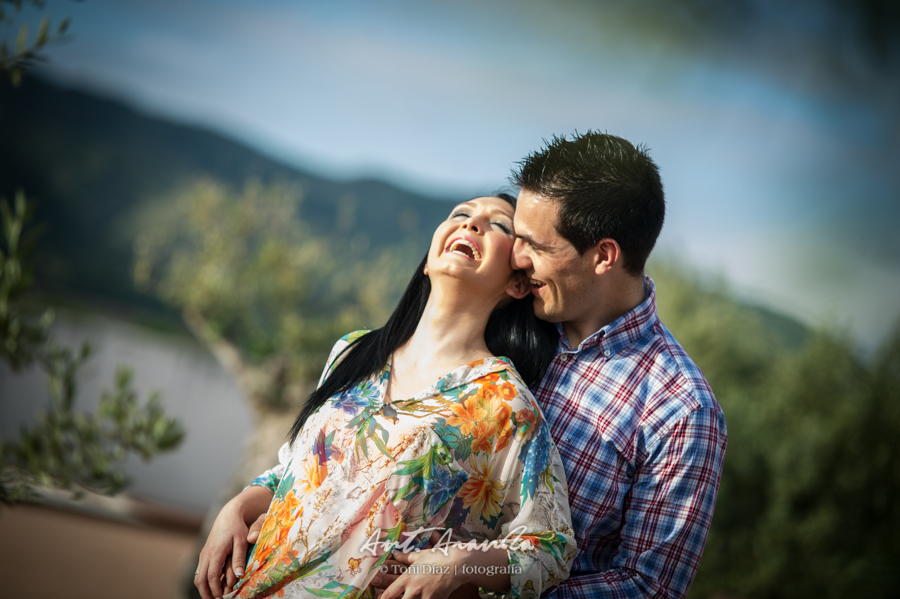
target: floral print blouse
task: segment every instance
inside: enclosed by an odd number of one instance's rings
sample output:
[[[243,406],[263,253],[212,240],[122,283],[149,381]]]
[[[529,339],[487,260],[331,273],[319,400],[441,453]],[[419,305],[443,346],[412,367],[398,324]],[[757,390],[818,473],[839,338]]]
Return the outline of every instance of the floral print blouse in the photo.
[[[538,597],[542,591],[566,578],[576,551],[563,468],[540,409],[508,359],[490,358],[462,366],[408,400],[382,404],[390,374],[390,362],[381,372],[339,396],[333,397],[310,417],[293,445],[285,444],[279,452],[280,464],[251,482],[275,493],[258,540],[248,562],[245,576],[236,584],[233,597],[375,597],[375,588],[368,586],[393,548],[414,549],[423,547],[434,529],[442,531],[444,542],[495,541],[509,552],[511,588],[506,596],[518,598]],[[344,336],[333,348],[323,378],[345,348],[366,331]]]

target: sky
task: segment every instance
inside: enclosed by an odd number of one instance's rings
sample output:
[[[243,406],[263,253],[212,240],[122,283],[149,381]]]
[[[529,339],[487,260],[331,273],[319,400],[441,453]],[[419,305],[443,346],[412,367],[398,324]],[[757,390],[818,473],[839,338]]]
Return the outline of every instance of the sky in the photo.
[[[335,178],[377,177],[431,196],[465,198],[494,191],[505,183],[512,165],[552,136],[599,129],[647,146],[661,169],[668,203],[667,220],[655,253],[708,277],[723,277],[741,298],[852,336],[862,352],[870,352],[900,318],[900,237],[893,231],[900,220],[900,86],[896,61],[881,67],[853,37],[852,18],[828,9],[831,3],[800,0],[787,6],[765,0],[743,2],[754,11],[694,18],[683,7],[704,3],[676,0],[654,3],[665,10],[638,12],[625,0],[540,2],[529,0],[426,2],[405,0],[312,2],[293,0],[87,0],[83,2],[48,0],[46,10],[55,21],[68,14],[72,20],[70,39],[50,49],[40,70],[60,82],[117,97],[147,113],[215,129],[285,162]]]

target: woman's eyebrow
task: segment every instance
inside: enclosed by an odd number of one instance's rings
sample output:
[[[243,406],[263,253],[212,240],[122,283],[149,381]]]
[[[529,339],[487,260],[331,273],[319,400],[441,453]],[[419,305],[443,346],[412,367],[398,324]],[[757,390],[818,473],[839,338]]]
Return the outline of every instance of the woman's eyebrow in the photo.
[[[499,214],[508,218],[511,220],[514,220],[513,215],[511,215],[507,212],[500,208],[492,208],[489,212],[490,215]],[[472,201],[468,201],[456,205],[454,209],[464,206],[473,208],[477,205]]]

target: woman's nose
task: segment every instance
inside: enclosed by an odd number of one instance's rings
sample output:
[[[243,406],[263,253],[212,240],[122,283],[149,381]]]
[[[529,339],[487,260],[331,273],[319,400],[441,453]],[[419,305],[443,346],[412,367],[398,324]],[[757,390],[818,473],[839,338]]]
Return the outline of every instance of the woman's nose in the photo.
[[[470,218],[463,222],[461,226],[462,228],[477,233],[481,233],[482,227],[475,218]]]

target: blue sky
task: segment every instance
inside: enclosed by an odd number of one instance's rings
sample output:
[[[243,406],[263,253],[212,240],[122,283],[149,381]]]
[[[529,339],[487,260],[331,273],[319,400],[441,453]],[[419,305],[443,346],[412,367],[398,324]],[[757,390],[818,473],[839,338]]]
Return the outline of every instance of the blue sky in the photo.
[[[668,199],[668,217],[657,252],[714,276],[724,276],[740,295],[813,323],[851,331],[864,351],[873,348],[900,315],[900,242],[893,229],[900,220],[900,126],[896,70],[873,75],[869,67],[843,71],[832,64],[860,64],[852,47],[836,53],[833,29],[840,17],[800,1],[789,10],[762,0],[764,27],[728,35],[689,31],[632,17],[621,2],[498,0],[491,2],[333,2],[197,0],[89,0],[77,3],[50,0],[46,8],[52,17],[72,16],[72,40],[49,51],[45,71],[60,81],[114,95],[149,113],[206,126],[238,138],[275,157],[338,178],[377,176],[431,195],[465,197],[494,190],[505,182],[511,165],[552,135],[598,128],[647,145],[661,167]]]

